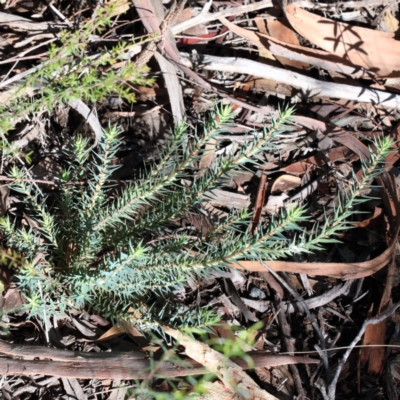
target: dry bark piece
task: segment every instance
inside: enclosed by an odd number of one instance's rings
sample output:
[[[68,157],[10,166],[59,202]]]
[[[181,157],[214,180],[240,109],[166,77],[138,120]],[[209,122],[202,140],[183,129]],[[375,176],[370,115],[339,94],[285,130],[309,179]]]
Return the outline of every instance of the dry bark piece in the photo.
[[[0,12],[0,22],[2,26],[6,25],[13,29],[17,31],[26,31],[30,32],[35,31],[45,31],[51,28],[51,29],[58,28],[57,30],[63,27],[65,27],[68,25],[57,23],[57,24],[46,22],[36,22],[23,17],[7,13]]]
[[[264,46],[260,45],[258,47],[259,57],[262,58],[269,60],[274,61],[276,60],[272,53]],[[261,17],[256,17],[255,20],[256,25],[260,32],[265,34],[269,33],[266,30],[265,23],[264,19],[260,18]]]
[[[205,5],[201,13],[191,19],[187,20],[175,25],[171,29],[172,33],[175,35],[200,24],[216,20],[219,18],[224,17],[243,14],[243,13],[250,12],[273,6],[272,1],[268,0],[263,0],[258,2],[250,4],[247,4],[237,7],[228,8],[214,13],[209,13],[209,10],[212,4],[212,1],[208,1]]]
[[[381,78],[396,77],[400,77],[400,42],[393,38],[393,34],[356,26],[342,22],[335,21],[331,19],[322,17],[299,8],[296,4],[292,4],[286,7],[286,16],[293,28],[302,36],[317,46],[331,53],[351,62],[353,65],[362,67]]]
[[[287,193],[297,188],[301,185],[302,180],[299,177],[291,175],[285,174],[286,175],[282,175],[275,180],[272,186],[271,191],[273,193],[278,192],[282,193]]]
[[[270,35],[274,38],[287,43],[296,45],[300,47],[300,43],[295,32],[285,19],[279,20],[266,19],[266,22]],[[287,67],[291,67],[298,70],[303,70],[309,67],[309,64],[299,61],[288,58],[287,57],[277,56],[277,58],[283,65]]]
[[[70,351],[49,348],[41,346],[21,345],[15,345],[0,340],[0,353],[9,356],[17,357],[18,359],[0,357],[0,374],[32,376],[38,374],[68,378],[93,379],[146,379],[151,372],[149,372],[154,364],[141,352],[110,352],[94,353]],[[156,368],[160,376],[173,377],[203,374],[206,372],[203,365],[186,357],[181,357],[185,368],[175,362],[163,362]],[[283,355],[272,355],[268,352],[248,352],[256,367],[267,367],[297,363],[319,363],[319,360],[303,357],[294,357]],[[241,359],[234,359],[242,368],[248,368],[247,363]],[[38,356],[45,360],[37,360]]]
[[[249,207],[250,203],[250,196],[242,194],[230,192],[219,189],[215,189],[211,192],[207,192],[205,196],[209,198],[209,203],[214,206],[223,206],[228,208],[245,209]]]
[[[183,99],[182,89],[177,76],[176,70],[171,61],[176,61],[170,58],[172,54],[177,54],[176,44],[169,28],[174,21],[186,1],[182,0],[174,3],[168,15],[164,17],[164,11],[161,2],[151,2],[148,0],[132,0],[145,27],[149,33],[158,34],[162,39],[157,45],[159,51],[154,53],[163,75],[169,96],[171,108],[176,126],[183,121],[185,113]],[[163,47],[165,47],[170,57],[164,57]],[[163,26],[162,31],[160,28],[161,21],[163,21]]]
[[[277,214],[281,208],[285,206],[284,202],[290,197],[287,194],[283,193],[279,194],[281,195],[271,195],[268,197],[267,204],[263,207],[263,211],[267,212],[271,214]]]
[[[386,349],[383,347],[373,347],[371,348],[367,347],[360,350],[360,360],[361,364],[368,363],[368,373],[371,375],[381,375],[384,370],[386,359]],[[388,268],[385,287],[381,299],[377,315],[379,315],[388,310],[392,305],[392,300],[391,295],[396,267],[393,253],[393,258]],[[370,345],[385,345],[385,340],[387,323],[386,321],[382,321],[373,326],[371,325],[367,326],[364,336],[363,344]]]
[[[299,98],[305,98],[312,99],[316,98],[339,99],[377,105],[383,108],[400,110],[400,95],[369,88],[364,86],[355,86],[322,81],[291,71],[275,67],[250,60],[237,57],[221,57],[204,55],[202,59],[203,63],[202,67],[206,70],[235,73],[250,74],[262,78],[273,79],[278,83],[288,84],[300,91]],[[209,89],[215,91],[215,89],[192,71],[186,67],[181,65],[180,68],[190,76],[196,75],[196,82]],[[228,97],[233,102],[239,104],[247,109],[253,109],[249,105],[234,98]],[[179,53],[186,58],[190,56],[184,53]],[[262,112],[261,108],[256,111]],[[227,95],[221,95],[227,98]]]

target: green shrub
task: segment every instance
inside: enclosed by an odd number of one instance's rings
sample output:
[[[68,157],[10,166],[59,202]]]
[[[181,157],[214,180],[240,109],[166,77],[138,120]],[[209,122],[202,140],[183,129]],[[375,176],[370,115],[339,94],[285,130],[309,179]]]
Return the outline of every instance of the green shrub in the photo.
[[[352,226],[349,217],[354,213],[353,206],[367,199],[361,196],[372,178],[384,171],[383,161],[390,151],[391,142],[388,138],[376,141],[369,163],[363,163],[363,175],[359,182],[356,178],[351,191],[342,194],[341,201],[334,214],[323,226],[314,226],[311,236],[299,231],[299,224],[307,219],[304,207],[293,205],[264,227],[260,227],[255,235],[250,234],[250,215],[246,212],[232,214],[204,236],[196,237],[173,233],[173,219],[196,208],[225,175],[240,167],[249,167],[262,151],[270,151],[277,136],[283,133],[292,113],[291,109],[284,110],[269,128],[235,154],[218,158],[211,167],[199,174],[195,167],[205,152],[204,147],[218,134],[229,129],[233,115],[230,107],[219,107],[205,122],[201,133],[188,132],[188,126],[182,125],[173,132],[171,142],[163,149],[158,163],[154,163],[142,177],[119,192],[114,192],[109,180],[116,167],[112,161],[121,143],[118,128],[108,128],[96,149],[92,149],[86,139],[78,137],[67,155],[68,164],[59,181],[60,194],[55,202],[43,196],[27,178],[24,171],[13,168],[9,176],[16,180],[10,187],[24,197],[27,214],[36,221],[38,228],[23,228],[18,219],[3,219],[0,225],[10,247],[24,255],[28,263],[18,268],[17,282],[26,299],[26,306],[31,316],[49,314],[60,311],[89,309],[111,318],[132,318],[140,324],[166,323],[174,326],[210,324],[215,318],[208,312],[200,309],[190,313],[175,301],[174,291],[186,283],[189,276],[206,276],[212,270],[224,268],[228,263],[242,259],[274,260],[321,248],[322,243],[334,242],[336,233]],[[290,240],[284,233],[288,231],[298,231]],[[111,193],[117,199],[111,200]]]
[[[111,48],[103,44],[95,34],[103,32],[105,27],[111,26],[113,16],[118,6],[118,2],[111,2],[104,7],[99,7],[95,17],[76,29],[65,30],[60,32],[58,42],[51,44],[48,53],[48,59],[35,67],[31,73],[10,89],[4,103],[0,105],[0,132],[3,134],[14,128],[15,124],[26,116],[43,110],[50,111],[59,104],[77,100],[92,102],[104,101],[111,94],[130,102],[135,102],[135,95],[132,89],[132,85],[149,85],[153,84],[153,79],[146,76],[147,67],[138,68],[134,63],[128,61],[118,70],[112,69],[115,64],[124,60],[129,48],[136,44],[133,40],[119,43]],[[10,149],[5,142],[2,147]]]

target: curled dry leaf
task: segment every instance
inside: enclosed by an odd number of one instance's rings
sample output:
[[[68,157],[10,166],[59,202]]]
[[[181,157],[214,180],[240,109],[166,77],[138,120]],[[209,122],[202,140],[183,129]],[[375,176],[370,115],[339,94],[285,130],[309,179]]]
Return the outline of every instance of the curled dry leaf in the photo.
[[[300,178],[296,176],[285,174],[286,175],[282,175],[275,180],[272,186],[271,191],[273,193],[277,192],[282,193],[287,193],[297,188],[301,185],[301,178]]]
[[[274,38],[286,43],[292,44],[300,46],[297,36],[292,27],[288,24],[286,20],[278,20],[267,19],[266,22],[270,35]],[[289,58],[280,56],[277,56],[277,58],[284,66],[288,67],[292,67],[298,70],[303,70],[309,67],[309,64]]]
[[[382,208],[376,207],[375,206],[374,211],[372,216],[368,218],[358,222],[354,224],[355,227],[360,228],[365,228],[369,229],[384,222],[384,216]]]

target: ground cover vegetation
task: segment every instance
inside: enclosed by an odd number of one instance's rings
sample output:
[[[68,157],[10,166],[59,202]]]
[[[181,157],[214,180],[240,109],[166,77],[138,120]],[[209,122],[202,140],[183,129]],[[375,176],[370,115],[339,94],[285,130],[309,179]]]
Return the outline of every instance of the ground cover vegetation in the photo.
[[[18,270],[17,284],[25,295],[30,316],[51,315],[59,311],[92,309],[108,318],[118,319],[132,317],[140,324],[161,322],[170,325],[208,325],[209,314],[198,310],[181,312],[173,298],[173,291],[191,276],[206,276],[212,270],[226,267],[230,262],[249,259],[274,260],[321,249],[323,244],[336,242],[335,234],[351,228],[351,216],[356,212],[355,207],[369,198],[363,195],[370,187],[369,182],[384,171],[384,161],[391,152],[392,141],[386,138],[377,140],[368,163],[363,163],[361,180],[354,176],[354,183],[350,190],[343,192],[333,216],[311,229],[311,236],[300,232],[300,223],[307,220],[306,209],[295,203],[263,227],[254,236],[250,231],[250,215],[246,212],[232,215],[222,221],[204,237],[194,238],[172,234],[170,238],[162,228],[184,212],[189,212],[204,199],[204,194],[218,186],[219,180],[236,168],[256,163],[259,152],[273,149],[273,140],[286,130],[293,110],[284,108],[269,129],[264,130],[257,140],[243,147],[238,153],[221,158],[205,171],[196,171],[194,167],[203,156],[211,139],[228,129],[232,122],[233,114],[230,106],[221,106],[208,116],[208,120],[198,132],[187,136],[187,126],[182,125],[172,133],[171,143],[161,151],[161,161],[148,167],[139,180],[116,194],[116,201],[109,200],[112,185],[109,180],[116,168],[112,163],[120,144],[118,128],[107,128],[97,148],[92,148],[84,138],[76,137],[66,155],[68,166],[62,173],[59,182],[61,194],[55,203],[50,203],[29,180],[23,169],[13,168],[8,175],[14,180],[11,188],[24,196],[25,210],[39,224],[34,230],[21,227],[17,219],[6,218],[1,221],[1,228],[9,247],[23,255],[28,262]],[[191,178],[190,184],[180,182]],[[292,236],[285,236],[285,232],[291,232]],[[191,144],[183,145],[189,139]]]
[[[306,61],[354,76],[354,58],[323,64],[317,51],[305,58],[292,36],[285,51],[301,64],[292,65],[282,54],[281,36],[270,39],[257,19],[260,37],[219,14],[223,35],[230,34],[257,48],[263,63],[234,56],[229,62],[212,54],[198,57],[185,51],[210,49],[201,40],[211,37],[204,24],[211,20],[208,2],[200,15],[201,30],[178,39],[183,50],[175,67],[211,92],[211,98],[189,90],[189,82],[171,83],[167,76],[179,76],[160,62],[161,54],[170,61],[177,57],[164,37],[185,2],[172,2],[163,21],[153,13],[151,3],[113,1],[74,11],[70,18],[79,22],[61,25],[40,61],[7,80],[12,70],[2,77],[5,89],[0,95],[1,177],[12,200],[1,201],[0,231],[3,248],[1,262],[8,266],[4,299],[17,297],[12,307],[2,305],[4,337],[13,342],[26,342],[29,335],[15,327],[33,320],[43,333],[41,341],[65,349],[68,335],[56,339],[53,331],[79,329],[72,347],[80,361],[93,349],[105,358],[88,357],[86,369],[77,363],[76,377],[118,379],[98,365],[109,356],[102,352],[116,335],[127,334],[135,345],[121,338],[117,348],[144,350],[136,357],[143,370],[136,370],[127,353],[111,352],[109,365],[117,365],[119,379],[103,385],[121,396],[137,399],[219,398],[227,389],[239,396],[287,399],[295,394],[306,399],[305,385],[314,399],[334,400],[340,375],[354,346],[365,332],[365,343],[383,343],[386,330],[378,316],[377,339],[364,320],[369,307],[361,305],[359,315],[351,312],[359,298],[366,297],[376,306],[380,300],[360,294],[364,280],[358,280],[350,297],[351,280],[340,286],[336,278],[353,279],[366,276],[384,267],[393,256],[399,225],[399,205],[395,182],[386,172],[397,161],[397,141],[382,132],[396,116],[353,108],[335,108],[339,121],[354,112],[362,122],[374,120],[373,132],[353,135],[343,129],[347,121],[334,124],[302,116],[309,105],[289,106],[289,98],[310,101],[317,86],[321,100],[343,93],[355,100],[355,90],[330,82],[319,83],[296,72]],[[58,172],[50,180],[36,179],[31,169],[46,152],[52,139],[43,135],[38,145],[21,149],[14,143],[27,122],[45,117],[53,124],[55,110],[78,102],[107,109],[106,118],[91,112],[94,122],[95,140],[80,126],[76,130],[67,124],[57,151]],[[172,98],[179,95],[188,105],[186,122],[169,121],[161,139],[147,157],[142,157],[121,181],[119,173],[138,153],[139,141],[130,137],[131,116],[152,114],[152,110],[131,111],[134,104],[150,94],[157,98],[162,82],[150,59],[158,45],[158,61],[165,80],[172,113],[182,112]],[[62,375],[68,356],[49,348],[44,358],[53,360],[54,370],[42,360],[43,374],[60,375],[65,392],[86,398],[77,379]],[[248,82],[238,82],[248,69],[264,78],[262,89],[270,94],[267,118],[264,108],[249,104]],[[11,347],[0,340],[0,352],[21,360],[21,367],[5,358],[4,368],[16,374],[38,369],[28,363],[35,349]],[[134,10],[149,34],[125,35],[125,24],[118,18]],[[302,376],[294,363],[317,363],[313,359],[295,356],[295,346],[310,352],[314,347],[323,361],[316,369],[306,368]],[[396,96],[364,87],[362,101],[375,105],[377,95],[388,108],[396,104]],[[393,273],[389,274],[378,310],[392,316],[399,304],[389,310]],[[297,32],[314,41],[296,18],[301,10],[285,5],[285,17]],[[357,234],[366,227],[368,232],[360,236],[374,244],[361,261],[355,257],[345,240],[354,241],[356,253],[364,244]],[[326,354],[340,340],[355,336],[349,349],[333,361]],[[361,66],[363,79],[386,77],[387,65],[366,72],[367,64]],[[110,329],[92,347],[86,337],[103,325]],[[271,85],[271,76],[282,79],[276,68],[277,59],[288,73],[281,87]],[[273,372],[260,372],[260,368],[284,365],[285,372],[275,383]],[[92,380],[86,392],[108,399],[108,393],[97,390]],[[385,237],[389,248],[377,258],[372,257]],[[274,270],[300,273],[301,287],[287,273],[278,274]],[[302,333],[292,341],[288,319]],[[241,12],[256,12],[256,4],[240,6]],[[254,203],[245,196],[255,195],[253,179],[260,182]],[[319,285],[331,288],[319,297],[312,290],[320,291]],[[228,185],[227,200],[215,200]],[[143,50],[135,62],[130,59],[140,45]],[[301,194],[313,176],[318,183]],[[204,80],[212,70],[219,70],[209,83]],[[241,281],[235,268],[249,271]],[[254,349],[266,349],[261,362]],[[323,104],[325,115],[330,115],[332,104]],[[306,274],[322,276],[311,284]],[[152,18],[159,18],[160,31],[155,30]],[[179,23],[169,31],[180,37]],[[305,138],[300,126],[313,129]],[[273,36],[277,27],[270,23],[269,34]],[[35,388],[28,393],[53,393]],[[325,49],[330,46],[318,40],[317,46]],[[257,281],[261,278],[268,282],[267,289]],[[179,370],[191,376],[179,379]],[[342,267],[331,258],[345,260]],[[112,108],[114,100],[123,111]],[[139,131],[140,119],[132,128]],[[136,153],[129,152],[131,142]],[[379,226],[379,236],[372,231]],[[57,396],[64,396],[59,386]],[[344,146],[334,147],[335,140]],[[320,307],[316,314],[309,310]]]

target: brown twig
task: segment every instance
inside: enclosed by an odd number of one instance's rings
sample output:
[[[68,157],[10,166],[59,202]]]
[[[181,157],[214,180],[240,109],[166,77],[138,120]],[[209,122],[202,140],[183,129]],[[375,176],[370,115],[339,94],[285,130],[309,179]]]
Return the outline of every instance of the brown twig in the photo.
[[[365,320],[358,334],[351,343],[339,362],[337,367],[333,378],[327,388],[320,382],[314,385],[319,388],[325,400],[333,400],[335,399],[337,383],[341,372],[351,352],[354,348],[356,344],[360,341],[367,327],[372,324],[374,325],[379,323],[383,321],[395,313],[395,312],[400,306],[400,302],[398,302],[389,310],[387,312],[369,320]]]

